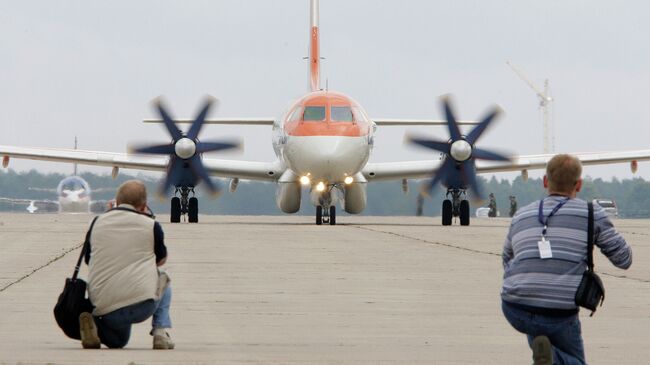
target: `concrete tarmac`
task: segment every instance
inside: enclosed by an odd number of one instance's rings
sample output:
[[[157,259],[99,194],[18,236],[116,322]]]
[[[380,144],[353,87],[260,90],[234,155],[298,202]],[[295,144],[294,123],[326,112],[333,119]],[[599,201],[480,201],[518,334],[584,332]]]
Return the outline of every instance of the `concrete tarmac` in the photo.
[[[500,254],[509,219],[473,219],[471,227],[441,227],[439,217],[362,217],[340,216],[338,226],[314,226],[312,217],[290,216],[201,216],[200,224],[163,224],[170,256],[166,267],[171,276],[174,296],[171,309],[176,350],[153,351],[148,322],[134,326],[130,343],[123,350],[83,350],[78,342],[66,338],[53,320],[52,309],[66,277],[70,276],[91,215],[56,215],[0,214],[0,364],[451,364],[528,364],[533,361],[524,336],[512,329],[501,314],[499,294],[502,272]],[[598,253],[596,263],[607,290],[605,303],[591,319],[584,310],[581,314],[588,363],[593,364],[650,364],[650,264],[650,226],[646,220],[617,220],[615,224],[634,248],[634,264],[628,272],[616,269]],[[81,276],[88,274],[84,265]]]

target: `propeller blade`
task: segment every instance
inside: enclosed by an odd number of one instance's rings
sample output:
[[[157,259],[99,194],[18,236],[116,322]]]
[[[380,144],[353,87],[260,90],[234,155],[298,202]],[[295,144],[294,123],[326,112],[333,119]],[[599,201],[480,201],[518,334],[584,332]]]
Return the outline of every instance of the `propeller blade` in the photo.
[[[190,167],[196,176],[205,183],[209,190],[212,195],[218,195],[221,191],[220,187],[215,184],[211,179],[208,173],[203,164],[199,155],[194,155],[190,160]]]
[[[206,117],[210,109],[212,104],[216,102],[216,98],[208,97],[205,101],[204,105],[199,114],[194,121],[192,125],[187,134],[187,137],[195,141],[204,123]]]
[[[449,143],[445,142],[428,139],[423,139],[415,137],[407,136],[406,141],[426,148],[436,150],[445,153],[449,153],[450,147]]]
[[[456,121],[452,108],[450,104],[450,99],[448,95],[442,98],[445,114],[450,135],[453,142],[462,138],[459,127]]]
[[[476,175],[476,171],[475,166],[473,161],[464,161],[461,166],[461,172],[462,176],[467,188],[469,188],[478,200],[482,199],[482,192],[477,182]]]
[[[489,126],[496,116],[498,116],[501,112],[500,108],[496,107],[470,132],[466,139],[473,146],[480,137]]]
[[[156,154],[164,154],[169,155],[175,153],[175,148],[174,144],[165,144],[163,145],[157,145],[141,147],[135,147],[130,150],[137,153]]]
[[[158,192],[159,196],[166,196],[168,191],[170,187],[175,186],[182,176],[183,172],[183,164],[181,160],[180,164],[176,156],[171,156],[170,159],[165,180],[161,185]]]
[[[489,160],[494,161],[509,161],[512,159],[511,158],[498,153],[478,148],[474,148],[472,153],[474,158],[477,159]]]
[[[196,145],[196,149],[197,153],[202,153],[207,152],[224,150],[236,148],[241,148],[241,143],[232,141],[234,142],[198,142]]]
[[[451,166],[448,159],[446,159],[438,170],[434,172],[434,175],[432,179],[426,182],[420,186],[420,193],[425,196],[429,197],[432,190],[445,176],[447,172]]]
[[[163,105],[162,101],[159,97],[155,102],[155,105],[164,122],[165,126],[172,137],[175,142],[182,137],[182,132],[178,128],[168,113]]]

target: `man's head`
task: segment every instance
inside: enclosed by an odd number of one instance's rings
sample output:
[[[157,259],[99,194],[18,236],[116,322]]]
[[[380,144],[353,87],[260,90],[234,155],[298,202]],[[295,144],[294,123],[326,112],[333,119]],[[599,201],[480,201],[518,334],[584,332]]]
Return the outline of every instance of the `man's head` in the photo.
[[[147,198],[146,187],[141,181],[137,180],[130,180],[123,183],[118,189],[116,196],[116,205],[124,204],[128,204],[133,206],[138,210],[143,211],[146,209],[147,203]]]
[[[575,197],[576,193],[580,191],[582,184],[581,174],[582,172],[582,165],[577,157],[567,154],[558,154],[549,161],[546,168],[546,174],[544,177],[544,187],[548,189],[549,194],[557,194],[566,195],[571,197]]]

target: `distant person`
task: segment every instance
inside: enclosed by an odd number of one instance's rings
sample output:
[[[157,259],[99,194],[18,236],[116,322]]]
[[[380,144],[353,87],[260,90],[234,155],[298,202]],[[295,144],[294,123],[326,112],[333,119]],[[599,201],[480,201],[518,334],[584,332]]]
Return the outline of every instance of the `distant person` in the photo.
[[[82,313],[79,317],[82,346],[86,348],[101,348],[101,343],[110,348],[122,348],[129,342],[132,324],[142,322],[153,316],[152,327],[153,349],[174,349],[174,344],[165,329],[172,328],[169,313],[171,294],[168,275],[159,272],[158,267],[166,263],[167,251],[161,226],[147,212],[147,200],[145,184],[137,180],[130,180],[120,185],[116,197],[116,207],[99,216],[90,232],[90,246],[86,250],[85,262],[89,265],[88,290],[90,300],[95,307],[93,313]]]
[[[493,193],[490,193],[489,196],[489,203],[488,207],[489,207],[488,217],[497,217],[497,206],[495,196]]]
[[[423,208],[424,198],[422,193],[418,194],[416,201],[416,216],[422,216],[423,212]]]
[[[515,196],[511,196],[509,197],[510,201],[510,205],[509,216],[512,217],[514,216],[517,210],[517,203],[516,198]]]
[[[575,294],[587,265],[587,241],[588,213],[587,202],[575,197],[582,187],[581,162],[574,156],[562,154],[555,156],[548,162],[543,182],[549,195],[542,200],[531,203],[518,211],[512,221],[503,249],[504,280],[501,293],[503,313],[510,324],[517,330],[527,335],[528,343],[532,349],[534,364],[586,364],[578,310],[575,301]],[[633,261],[631,248],[616,230],[602,208],[594,204],[594,243],[616,267],[628,269]]]

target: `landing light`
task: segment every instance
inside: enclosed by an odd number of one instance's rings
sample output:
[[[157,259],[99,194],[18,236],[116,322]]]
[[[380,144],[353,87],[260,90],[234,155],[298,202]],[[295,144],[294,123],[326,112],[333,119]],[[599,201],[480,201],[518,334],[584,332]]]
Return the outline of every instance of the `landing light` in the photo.
[[[309,176],[304,176],[300,177],[300,183],[303,185],[308,185],[310,184],[310,180]]]
[[[353,183],[354,180],[352,176],[347,176],[346,178],[345,176],[344,183],[348,185],[352,183]]]
[[[321,192],[325,190],[325,184],[323,182],[319,182],[316,186],[316,190],[319,192]]]

